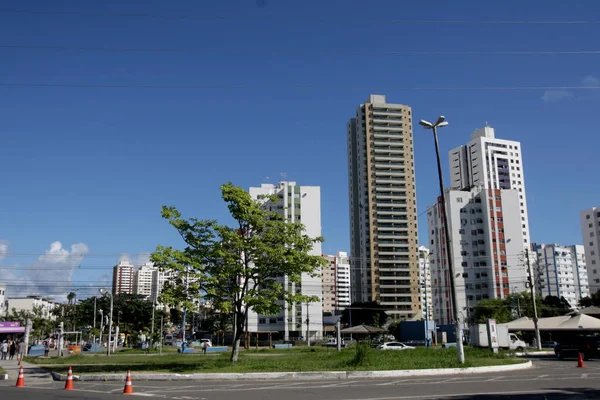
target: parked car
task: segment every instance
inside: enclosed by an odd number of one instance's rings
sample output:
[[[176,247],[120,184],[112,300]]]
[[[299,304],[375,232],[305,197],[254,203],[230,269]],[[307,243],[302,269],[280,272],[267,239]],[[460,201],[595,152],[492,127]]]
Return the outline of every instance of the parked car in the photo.
[[[207,343],[208,345],[208,347],[212,347],[212,341],[209,339],[208,339],[202,338],[204,339],[200,339],[200,344],[202,347],[203,343]]]
[[[106,351],[106,348],[96,343],[88,343],[83,347],[83,351],[88,352],[102,352]]]
[[[586,360],[593,358],[600,358],[600,337],[596,336],[586,336],[579,335],[563,340],[557,344],[554,348],[555,355],[560,359],[563,359],[568,357],[577,358],[580,353],[583,354],[583,358]]]
[[[383,350],[406,350],[415,349],[415,347],[406,345],[406,344],[399,342],[388,342],[379,346],[378,349]]]
[[[554,349],[555,347],[558,343],[554,341],[545,341],[544,343],[543,341],[541,347],[547,349]]]
[[[337,347],[337,339],[335,338],[330,338],[326,340],[328,341],[323,342],[322,346],[325,347]],[[346,347],[346,345],[343,339],[341,341],[341,347]]]
[[[167,346],[172,346],[175,344],[176,340],[176,339],[173,335],[169,334],[164,336],[164,345]]]

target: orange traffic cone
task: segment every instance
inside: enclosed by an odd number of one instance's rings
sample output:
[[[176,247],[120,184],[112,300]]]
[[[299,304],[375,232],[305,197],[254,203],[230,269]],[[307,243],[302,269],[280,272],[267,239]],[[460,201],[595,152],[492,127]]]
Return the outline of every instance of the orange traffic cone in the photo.
[[[124,388],[123,394],[133,394],[133,389],[132,384],[130,371],[128,370]]]
[[[579,355],[577,367],[580,368],[584,368],[584,362],[582,353],[579,353]]]
[[[69,367],[68,374],[64,390],[74,390],[73,376],[71,367]]]
[[[25,386],[24,381],[24,373],[23,366],[21,366],[19,372],[17,383],[16,382],[16,387],[23,387]]]

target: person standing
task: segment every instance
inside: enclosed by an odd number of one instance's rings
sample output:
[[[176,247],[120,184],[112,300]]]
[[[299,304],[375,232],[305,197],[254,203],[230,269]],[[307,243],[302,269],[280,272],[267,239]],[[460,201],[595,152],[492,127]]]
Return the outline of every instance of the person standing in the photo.
[[[10,345],[9,350],[9,360],[13,360],[17,349],[16,342],[13,340]]]
[[[1,360],[7,360],[7,355],[9,347],[7,342],[5,341],[4,340],[0,346],[1,356]]]

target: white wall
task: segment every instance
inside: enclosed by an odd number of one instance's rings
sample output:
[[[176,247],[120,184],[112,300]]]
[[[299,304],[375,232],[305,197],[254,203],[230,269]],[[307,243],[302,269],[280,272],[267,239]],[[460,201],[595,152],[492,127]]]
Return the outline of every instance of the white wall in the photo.
[[[594,294],[600,290],[600,207],[592,207],[592,208],[581,211],[580,216],[583,244],[585,251],[585,256],[589,281],[589,289],[591,294]]]

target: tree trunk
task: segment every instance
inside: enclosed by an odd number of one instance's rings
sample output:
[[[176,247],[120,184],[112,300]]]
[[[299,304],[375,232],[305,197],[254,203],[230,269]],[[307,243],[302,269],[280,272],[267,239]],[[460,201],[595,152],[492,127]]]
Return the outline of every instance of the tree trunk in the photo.
[[[244,323],[243,313],[235,312],[234,315],[233,328],[234,330],[233,335],[232,352],[230,360],[232,363],[236,363],[238,361],[239,351],[241,339],[243,333]]]

